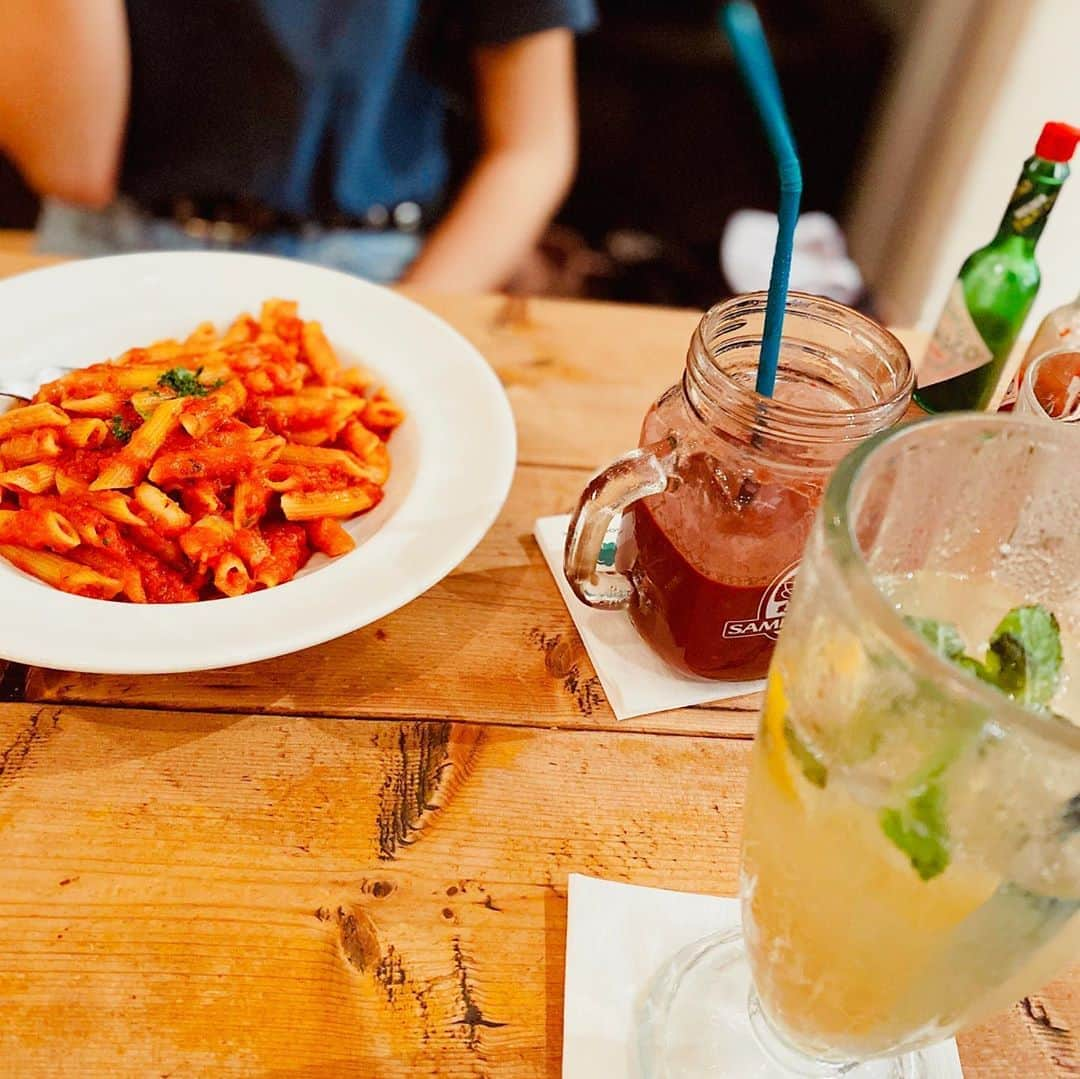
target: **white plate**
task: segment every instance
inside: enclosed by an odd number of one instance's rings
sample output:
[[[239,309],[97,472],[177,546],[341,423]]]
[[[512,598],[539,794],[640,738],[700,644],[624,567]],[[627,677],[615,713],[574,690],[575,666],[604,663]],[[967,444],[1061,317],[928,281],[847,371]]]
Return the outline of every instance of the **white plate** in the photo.
[[[390,441],[392,474],[379,508],[347,526],[360,543],[355,551],[334,561],[318,555],[291,583],[245,596],[190,604],[145,606],[80,598],[51,589],[0,559],[0,656],[17,662],[84,672],[143,674],[209,669],[277,656],[318,644],[366,625],[403,606],[438,582],[471,552],[493,523],[508,494],[516,459],[515,427],[508,401],[493,370],[470,343],[430,312],[393,292],[339,272],[281,259],[230,253],[154,253],[81,261],[18,276],[0,284],[0,375],[27,376],[49,365],[84,366],[162,337],[184,336],[206,318],[221,324],[272,296],[298,300],[302,317],[319,320],[344,361],[361,361],[375,372],[409,413]]]

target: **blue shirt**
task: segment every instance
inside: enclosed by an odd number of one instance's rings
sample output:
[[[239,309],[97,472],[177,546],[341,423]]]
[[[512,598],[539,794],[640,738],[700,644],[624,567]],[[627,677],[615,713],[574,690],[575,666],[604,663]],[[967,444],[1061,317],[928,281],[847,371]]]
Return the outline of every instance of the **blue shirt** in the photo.
[[[252,197],[281,212],[304,215],[337,211],[359,215],[373,205],[411,201],[432,205],[442,196],[449,169],[444,133],[447,94],[431,73],[430,52],[462,45],[459,62],[464,66],[469,46],[500,43],[552,27],[586,30],[595,19],[593,0],[453,0],[437,4],[420,0],[127,0],[132,52],[132,96],[120,189],[148,206],[185,195],[201,199]]]

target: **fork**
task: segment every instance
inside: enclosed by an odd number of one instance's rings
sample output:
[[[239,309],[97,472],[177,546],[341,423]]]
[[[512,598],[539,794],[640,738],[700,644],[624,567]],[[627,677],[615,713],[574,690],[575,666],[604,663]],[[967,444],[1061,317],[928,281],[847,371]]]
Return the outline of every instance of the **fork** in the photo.
[[[25,402],[30,401],[42,385],[68,374],[75,369],[70,367],[50,367],[39,370],[35,375],[27,378],[12,378],[8,379],[0,378],[0,398],[6,397]]]

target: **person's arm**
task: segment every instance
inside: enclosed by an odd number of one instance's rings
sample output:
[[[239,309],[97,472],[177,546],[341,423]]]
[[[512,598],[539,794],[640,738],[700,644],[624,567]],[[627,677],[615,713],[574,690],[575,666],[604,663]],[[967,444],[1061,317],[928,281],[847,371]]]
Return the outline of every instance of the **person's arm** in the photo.
[[[129,87],[129,50],[124,0],[7,0],[3,5],[3,28],[0,34],[0,145],[37,193],[91,206],[102,206],[114,196],[127,111]]]
[[[467,291],[492,289],[504,284],[538,239],[565,196],[574,175],[577,153],[577,116],[573,56],[574,38],[569,30],[555,29],[533,34],[509,44],[479,48],[474,59],[481,128],[481,154],[457,198],[406,275],[403,282],[437,291]]]

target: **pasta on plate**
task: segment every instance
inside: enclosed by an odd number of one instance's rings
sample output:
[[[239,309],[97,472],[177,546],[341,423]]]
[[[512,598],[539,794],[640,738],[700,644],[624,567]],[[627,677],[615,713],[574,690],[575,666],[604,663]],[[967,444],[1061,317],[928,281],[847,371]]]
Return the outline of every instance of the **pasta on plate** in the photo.
[[[211,323],[200,324],[184,341],[165,340],[71,373],[40,388],[33,401],[0,414],[0,555],[20,569],[63,591],[93,598],[170,604],[241,594],[290,581],[316,551],[335,558],[356,546],[341,522],[375,508],[391,471],[387,443],[405,413],[363,368],[342,365],[318,322],[301,320],[294,301],[266,300],[257,319],[244,313],[221,335]]]

